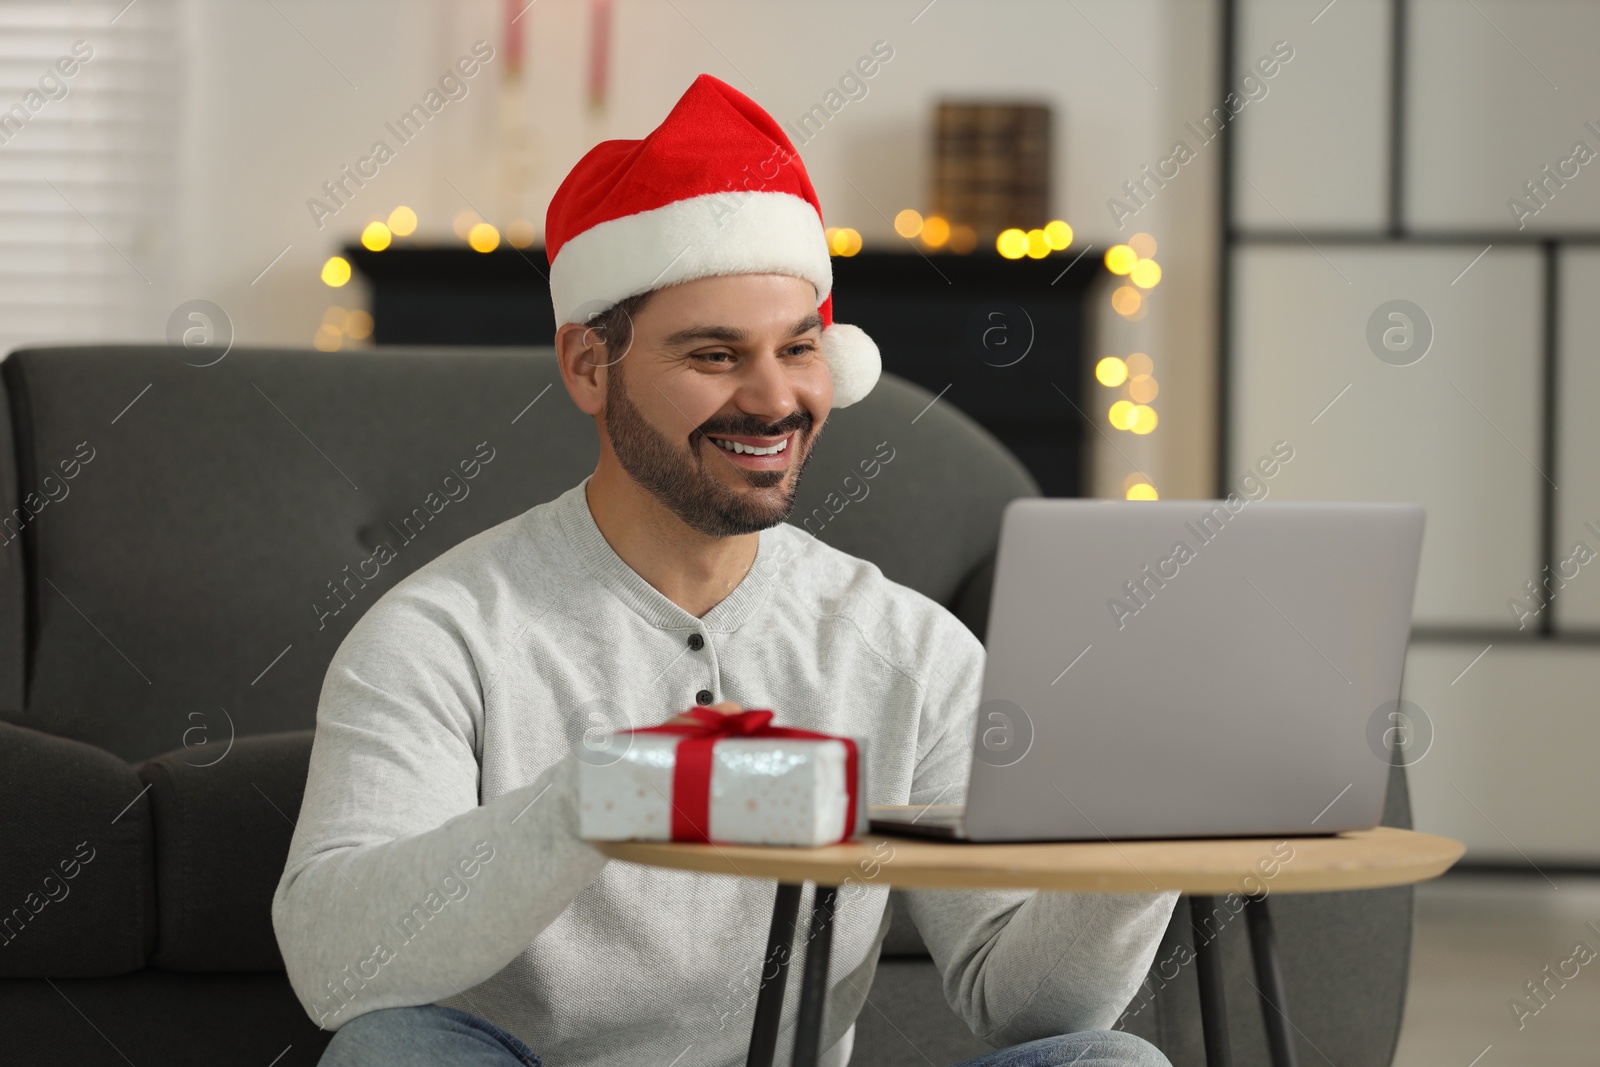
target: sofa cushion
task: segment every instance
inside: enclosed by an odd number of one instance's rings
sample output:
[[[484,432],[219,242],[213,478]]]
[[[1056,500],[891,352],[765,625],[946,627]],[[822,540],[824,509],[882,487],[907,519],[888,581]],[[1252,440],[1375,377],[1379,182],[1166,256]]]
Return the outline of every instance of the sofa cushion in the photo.
[[[115,756],[87,744],[0,722],[0,836],[6,851],[0,863],[0,977],[103,977],[128,973],[144,966],[155,944],[156,918],[153,846],[149,799],[133,769]]]
[[[160,924],[152,964],[170,970],[213,972],[283,971],[284,967],[271,921],[271,899],[285,865],[304,790],[314,730],[240,737],[227,747],[219,730],[206,740],[143,762],[136,771],[151,786],[148,798],[153,821]]]
[[[146,969],[131,975],[107,979],[0,980],[0,1021],[5,1027],[0,1062],[37,1067],[129,1067],[206,1067],[238,1063],[261,1067],[317,1067],[333,1032],[319,1029],[297,1000],[285,974],[201,975]]]

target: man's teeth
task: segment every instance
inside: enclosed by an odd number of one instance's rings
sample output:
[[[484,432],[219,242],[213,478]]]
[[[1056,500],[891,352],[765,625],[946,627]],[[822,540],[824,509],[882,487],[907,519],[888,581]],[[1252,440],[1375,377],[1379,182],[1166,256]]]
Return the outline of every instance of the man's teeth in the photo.
[[[786,437],[773,446],[762,448],[712,437],[713,442],[723,449],[737,453],[756,455],[772,455],[782,451],[787,447],[788,438]]]

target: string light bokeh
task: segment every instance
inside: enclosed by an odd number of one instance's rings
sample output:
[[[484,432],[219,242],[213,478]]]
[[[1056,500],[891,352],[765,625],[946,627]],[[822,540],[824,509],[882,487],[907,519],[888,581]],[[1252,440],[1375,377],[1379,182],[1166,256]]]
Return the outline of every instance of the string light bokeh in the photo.
[[[1161,391],[1155,375],[1154,361],[1147,353],[1136,351],[1125,356],[1109,355],[1098,360],[1093,371],[1099,386],[1114,391],[1114,398],[1104,408],[1104,416],[1111,429],[1144,437],[1154,432],[1159,424],[1159,415],[1152,403]],[[1149,233],[1135,233],[1127,242],[1109,247],[1102,258],[1109,273],[1126,281],[1113,287],[1108,300],[1113,311],[1128,322],[1138,322],[1148,314],[1152,292],[1161,281],[1162,268],[1155,258],[1158,243]],[[1127,500],[1154,500],[1160,498],[1151,478],[1136,471],[1125,479],[1124,494]]]

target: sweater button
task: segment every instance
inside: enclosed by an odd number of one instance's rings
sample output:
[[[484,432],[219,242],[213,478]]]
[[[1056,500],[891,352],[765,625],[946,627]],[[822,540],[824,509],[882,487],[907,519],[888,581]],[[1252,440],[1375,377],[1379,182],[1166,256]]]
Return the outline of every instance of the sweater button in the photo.
[[[708,689],[701,689],[695,696],[696,704],[704,706],[710,706],[715,695]]]
[[[688,637],[687,642],[689,649],[696,651],[700,650],[704,644],[704,639],[700,634],[694,633]]]

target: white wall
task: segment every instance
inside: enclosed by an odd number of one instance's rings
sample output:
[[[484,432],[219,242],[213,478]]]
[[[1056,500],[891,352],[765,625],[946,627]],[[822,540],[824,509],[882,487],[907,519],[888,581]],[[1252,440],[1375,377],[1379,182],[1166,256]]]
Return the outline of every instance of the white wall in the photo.
[[[318,281],[321,263],[369,222],[403,202],[416,207],[436,230],[463,206],[446,182],[465,183],[488,166],[483,148],[495,138],[497,89],[495,62],[467,83],[467,96],[447,104],[414,140],[404,145],[384,128],[434,86],[443,72],[482,38],[498,46],[496,8],[489,3],[373,2],[237,4],[188,0],[185,47],[187,84],[182,122],[183,183],[175,193],[171,217],[180,237],[161,280],[163,303],[150,308],[146,336],[160,337],[171,307],[192,298],[210,299],[228,311],[240,342],[308,345],[327,304],[365,305],[359,289],[334,292]],[[395,149],[395,158],[320,229],[305,203],[346,165],[354,167],[379,138]]]
[[[929,125],[936,99],[966,93],[1044,99],[1056,109],[1053,210],[1072,224],[1093,258],[1140,228],[1157,236],[1166,273],[1151,315],[1121,346],[1161,357],[1163,429],[1129,447],[1174,495],[1203,495],[1211,464],[1215,176],[1210,158],[1190,166],[1120,231],[1106,203],[1143,166],[1164,156],[1215,80],[1215,6],[1182,0],[1084,0],[1072,6],[1043,0],[910,0],[759,5],[730,0],[623,0],[615,5],[610,100],[599,112],[588,108],[585,81],[590,5],[573,0],[541,0],[524,14],[526,73],[519,107],[527,117],[529,180],[519,205],[500,191],[501,6],[489,0],[351,0],[335,5],[289,0],[266,6],[183,0],[186,91],[180,122],[181,176],[165,209],[173,237],[133,336],[160,337],[171,309],[189,298],[210,299],[228,311],[240,342],[307,344],[328,304],[362,305],[360,282],[335,293],[316,280],[323,259],[402,201],[419,210],[422,238],[452,239],[449,220],[470,205],[503,227],[518,213],[541,225],[549,196],[578,157],[603,138],[637,138],[652,128],[697,73],[710,72],[752,95],[780,120],[795,120],[825,95],[848,66],[881,39],[895,50],[860,100],[851,101],[802,151],[829,222],[857,227],[870,245],[898,244],[887,219],[905,206],[926,207]],[[494,43],[498,57],[364,188],[320,230],[305,203],[380,138],[398,144],[384,129],[480,38]]]
[[[1381,228],[1387,207],[1390,10],[1388,0],[1345,0],[1328,10],[1323,3],[1241,3],[1237,51],[1241,70],[1283,40],[1295,56],[1272,82],[1270,95],[1245,107],[1238,126],[1238,175],[1232,193],[1237,225],[1247,229],[1282,230],[1291,224],[1307,230],[1335,227]]]
[[[1476,7],[1451,0],[1414,0],[1417,41],[1409,81],[1414,102],[1406,144],[1407,215],[1417,227],[1515,232],[1519,222],[1505,202],[1516,195],[1528,199],[1522,185],[1565,158],[1579,139],[1600,153],[1600,135],[1584,126],[1589,121],[1600,127],[1600,68],[1593,59],[1600,36],[1600,5],[1566,0],[1474,0]],[[1527,231],[1554,235],[1600,228],[1600,160],[1582,166],[1564,188],[1551,187],[1551,203],[1523,221]]]
[[[1247,246],[1236,255],[1234,465],[1241,470],[1279,438],[1292,442],[1297,454],[1273,488],[1281,499],[1416,500],[1427,508],[1427,525],[1414,614],[1415,625],[1503,627],[1509,619],[1504,599],[1540,570],[1540,475],[1524,457],[1539,459],[1542,427],[1541,264],[1537,249],[1513,248],[1481,262],[1455,285],[1450,284],[1475,252],[1451,246],[1313,248],[1291,245]],[[1373,309],[1399,295],[1416,302],[1435,324],[1431,350],[1415,365],[1393,366],[1377,359],[1366,345],[1366,326]]]
[[[584,0],[540,0],[517,23],[525,45],[525,76],[508,84],[503,5],[496,0],[284,0],[271,4],[151,0],[119,15],[117,0],[84,0],[68,20],[111,56],[154,41],[179,90],[171,99],[128,93],[110,62],[87,72],[77,96],[54,107],[75,138],[74,166],[120,197],[85,201],[92,228],[38,183],[18,183],[18,204],[54,207],[56,243],[12,249],[19,262],[70,253],[78,282],[54,284],[60,307],[16,291],[0,343],[160,339],[179,304],[204,298],[225,310],[237,342],[308,345],[328,306],[360,307],[368,300],[360,280],[333,291],[317,278],[322,261],[401,202],[420,212],[419,240],[452,240],[451,219],[470,207],[503,228],[519,215],[541,226],[548,198],[575,161],[601,139],[639,137],[655,126],[696,74],[709,71],[752,95],[781,120],[793,122],[826,96],[852,62],[883,40],[894,56],[802,151],[829,221],[861,230],[868,245],[901,246],[888,221],[902,207],[927,208],[930,124],[937,100],[966,95],[1046,100],[1055,112],[1052,213],[1073,223],[1089,271],[1109,245],[1142,230],[1157,236],[1165,277],[1144,320],[1105,337],[1106,354],[1143,350],[1159,361],[1161,429],[1098,464],[1095,478],[1117,488],[1134,466],[1151,474],[1165,495],[1204,495],[1210,477],[1214,402],[1215,148],[1206,148],[1131,219],[1116,219],[1109,204],[1214,104],[1216,6],[1191,0],[912,0],[753,4],[737,0],[622,0],[614,6],[609,101],[597,110],[586,101],[591,6]],[[407,144],[387,129],[479,40],[491,43],[496,56]],[[382,140],[396,153],[329,218],[318,220],[307,204]],[[138,142],[146,158],[93,153],[108,104],[153,126]],[[501,126],[519,115],[526,135],[525,182],[507,192]],[[1081,417],[1063,402],[1062,430],[1082,431]],[[86,283],[102,277],[118,283],[114,294]],[[25,75],[36,57],[27,51],[15,73]]]
[[[1414,644],[1407,665],[1404,698],[1422,709],[1433,726],[1433,747],[1409,769],[1416,826],[1470,843],[1470,858],[1523,866],[1542,863],[1592,864],[1600,853],[1600,821],[1595,820],[1595,778],[1592,755],[1600,744],[1600,717],[1596,717],[1593,696],[1597,671],[1593,649],[1549,644],[1522,646],[1497,643],[1475,662],[1488,643],[1428,642]]]
[[[1241,467],[1275,436],[1307,441],[1277,490],[1285,499],[1413,499],[1427,506],[1428,524],[1414,615],[1427,633],[1412,645],[1404,690],[1435,725],[1434,747],[1411,774],[1417,824],[1467,841],[1471,860],[1594,863],[1600,856],[1593,815],[1600,797],[1591,755],[1598,718],[1592,695],[1600,683],[1600,568],[1573,564],[1549,610],[1524,618],[1508,606],[1545,565],[1544,500],[1553,501],[1557,559],[1570,557],[1578,540],[1600,554],[1600,536],[1583,525],[1600,519],[1600,482],[1593,465],[1600,439],[1592,413],[1600,388],[1594,356],[1600,259],[1583,237],[1600,230],[1600,162],[1581,165],[1532,217],[1519,220],[1505,202],[1581,140],[1600,153],[1598,75],[1591,55],[1600,35],[1600,6],[1549,0],[1417,0],[1410,4],[1405,67],[1400,227],[1408,237],[1389,240],[1390,3],[1386,0],[1247,0],[1241,27],[1241,54],[1257,49],[1271,32],[1307,42],[1278,109],[1245,113],[1234,197],[1246,235],[1235,254],[1232,463]],[[1400,367],[1379,359],[1368,339],[1368,322],[1381,305],[1400,298],[1418,306],[1435,339],[1421,361]],[[1556,299],[1555,461],[1546,456],[1547,296]],[[1527,237],[1557,239],[1553,280],[1545,249]]]
[[[1594,417],[1595,399],[1600,396],[1600,302],[1594,298],[1600,291],[1600,248],[1582,247],[1565,250],[1558,263],[1562,315],[1557,373],[1558,396],[1558,462],[1551,474],[1560,489],[1556,496],[1555,556],[1558,564],[1551,607],[1557,625],[1562,629],[1600,631],[1600,569],[1578,545],[1600,553],[1600,496],[1600,421]]]
[[[925,206],[928,124],[937,97],[968,92],[1046,99],[1058,110],[1054,209],[1103,249],[1115,232],[1104,203],[1137,164],[1165,152],[1170,100],[1134,68],[1168,82],[1169,51],[1192,45],[1172,39],[1174,0],[1087,0],[1076,7],[1046,2],[942,0],[918,16],[925,2],[754,5],[731,0],[624,0],[615,6],[610,103],[593,113],[584,96],[589,5],[571,0],[544,0],[526,10],[525,99],[531,142],[531,178],[521,212],[541,226],[548,197],[573,163],[599,139],[640,136],[654,126],[696,74],[709,71],[752,95],[780,120],[799,118],[875,40],[895,49],[863,98],[852,102],[802,151],[830,222],[855,226],[872,243],[898,242],[885,218],[905,206]],[[245,6],[188,0],[184,183],[175,193],[175,223],[185,235],[166,278],[172,294],[208,296],[237,314],[243,340],[301,342],[308,338],[326,294],[314,277],[322,258],[397,203],[408,202],[422,214],[422,236],[449,238],[449,218],[471,204],[504,227],[497,185],[498,75],[504,67],[499,5],[485,0],[318,3],[308,0]],[[447,65],[481,38],[493,42],[500,56],[470,83],[470,96],[449,106],[322,230],[315,225],[304,201],[385,133],[383,125],[420,97]],[[1157,204],[1139,223],[1157,229],[1165,219]],[[255,277],[287,244],[291,251],[252,287]]]

